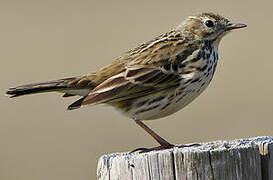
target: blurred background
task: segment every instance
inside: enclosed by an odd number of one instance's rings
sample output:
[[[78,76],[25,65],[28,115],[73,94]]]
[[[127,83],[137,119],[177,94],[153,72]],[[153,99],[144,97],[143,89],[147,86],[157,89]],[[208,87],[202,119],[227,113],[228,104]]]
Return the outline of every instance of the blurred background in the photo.
[[[0,180],[57,180],[61,179],[72,180],[86,180],[95,179],[97,160],[103,154],[116,152],[129,151],[139,147],[151,147],[157,145],[155,141],[135,125],[133,121],[122,116],[113,109],[102,105],[71,111],[66,111],[66,107],[78,97],[62,99],[61,94],[53,93],[28,96],[12,99],[3,96],[7,88],[23,84],[50,80],[88,73],[110,63],[124,52],[173,28],[189,15],[205,11],[210,11],[220,13],[234,22],[246,23],[249,27],[233,32],[223,39],[219,47],[220,59],[214,79],[208,89],[196,100],[184,109],[173,115],[163,119],[146,122],[157,132],[171,142],[176,143],[189,143],[250,137],[266,135],[273,136],[273,70],[272,46],[273,38],[272,32],[273,24],[272,1],[184,1],[180,0],[176,1],[130,1],[126,0],[104,1],[82,0],[75,1],[67,0],[0,0],[0,57],[1,61],[0,74],[1,87],[0,106],[1,117],[0,122]]]

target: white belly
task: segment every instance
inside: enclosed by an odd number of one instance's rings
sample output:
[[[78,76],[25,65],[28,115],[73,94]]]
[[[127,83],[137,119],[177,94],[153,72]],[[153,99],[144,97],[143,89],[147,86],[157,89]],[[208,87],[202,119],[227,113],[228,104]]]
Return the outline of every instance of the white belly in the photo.
[[[134,108],[126,115],[134,119],[149,120],[161,118],[165,117],[174,113],[178,111],[183,108],[191,102],[202,93],[209,83],[207,83],[201,87],[201,84],[197,84],[189,87],[180,92],[177,92],[173,91],[171,95],[169,92],[163,93],[162,92],[154,95],[151,97],[150,102],[159,97],[161,97],[165,95],[165,98],[161,100],[154,103],[149,104],[149,100],[147,103],[147,106],[145,106],[137,108]],[[136,104],[140,101],[143,99],[139,99],[136,103]]]

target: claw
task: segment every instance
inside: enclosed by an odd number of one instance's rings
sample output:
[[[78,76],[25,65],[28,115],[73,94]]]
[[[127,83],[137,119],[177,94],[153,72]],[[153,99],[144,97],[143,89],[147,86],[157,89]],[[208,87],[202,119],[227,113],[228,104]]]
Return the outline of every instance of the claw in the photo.
[[[170,149],[176,146],[174,145],[170,144],[167,146],[160,146],[149,148],[138,148],[130,152],[131,153],[137,152],[142,153],[150,152],[153,151],[157,151],[161,150]]]
[[[176,145],[174,146],[179,148],[190,147],[201,146],[201,144],[195,143],[193,144],[188,144]]]
[[[176,147],[181,148],[190,147],[201,146],[201,144],[199,144],[195,143],[195,144],[177,145],[170,144],[166,146],[160,146],[149,148],[138,148],[130,152],[129,154],[133,153],[138,152],[141,154],[141,153],[145,153],[153,151],[156,151],[170,149]]]
[[[129,154],[134,153],[138,151],[141,153],[143,151],[145,151],[149,149],[147,148],[138,148],[136,149],[135,149],[129,152]]]

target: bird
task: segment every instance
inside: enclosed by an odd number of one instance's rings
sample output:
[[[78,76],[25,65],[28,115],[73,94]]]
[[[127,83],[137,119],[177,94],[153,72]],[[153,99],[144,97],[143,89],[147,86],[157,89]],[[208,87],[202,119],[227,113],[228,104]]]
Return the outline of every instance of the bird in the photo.
[[[199,14],[190,16],[177,26],[169,31],[158,36],[151,40],[141,44],[132,50],[128,51],[108,65],[94,72],[88,74],[39,83],[28,84],[8,89],[5,94],[13,98],[24,95],[48,92],[58,92],[63,93],[63,97],[81,96],[81,98],[68,106],[68,110],[73,110],[87,105],[106,104],[112,106],[123,114],[131,119],[155,139],[160,145],[152,148],[137,148],[142,152],[172,148],[177,145],[171,144],[148,126],[143,121],[162,118],[173,114],[186,106],[202,93],[209,85],[214,75],[218,60],[218,47],[221,40],[224,36],[233,30],[246,27],[245,24],[231,22],[226,18],[218,14],[210,12],[205,12]]]

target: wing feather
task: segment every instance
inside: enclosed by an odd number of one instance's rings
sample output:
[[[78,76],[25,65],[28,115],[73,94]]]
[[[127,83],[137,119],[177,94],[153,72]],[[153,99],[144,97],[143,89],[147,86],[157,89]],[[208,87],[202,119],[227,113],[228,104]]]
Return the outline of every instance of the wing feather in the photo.
[[[77,107],[88,104],[109,103],[127,100],[143,96],[168,88],[177,87],[181,81],[181,77],[177,70],[179,64],[195,51],[198,47],[191,44],[191,39],[186,39],[177,31],[172,31],[163,35],[162,35],[151,41],[143,44],[131,51],[127,52],[124,56],[119,58],[109,66],[107,66],[96,72],[96,77],[94,81],[99,84],[85,97],[76,104]]]
[[[150,67],[148,68],[144,66],[142,67],[137,67],[139,68],[131,67],[127,68],[125,75],[125,80],[126,79],[133,83],[143,85],[141,86],[155,87],[164,88],[164,87],[179,83],[180,77],[180,75],[171,71],[167,71],[159,67]],[[131,75],[131,73],[132,75],[131,71],[134,71],[134,76]],[[128,78],[126,75],[127,75],[130,74],[131,76]]]
[[[81,100],[81,106],[91,104],[106,103],[119,101],[124,100],[132,99],[140,96],[144,96],[167,87],[174,86],[179,84],[179,75],[164,72],[156,67],[147,67],[143,66],[141,67],[133,67],[127,68],[125,72],[119,74],[108,79],[102,83],[90,92],[88,96]],[[77,102],[76,105],[80,105]]]

